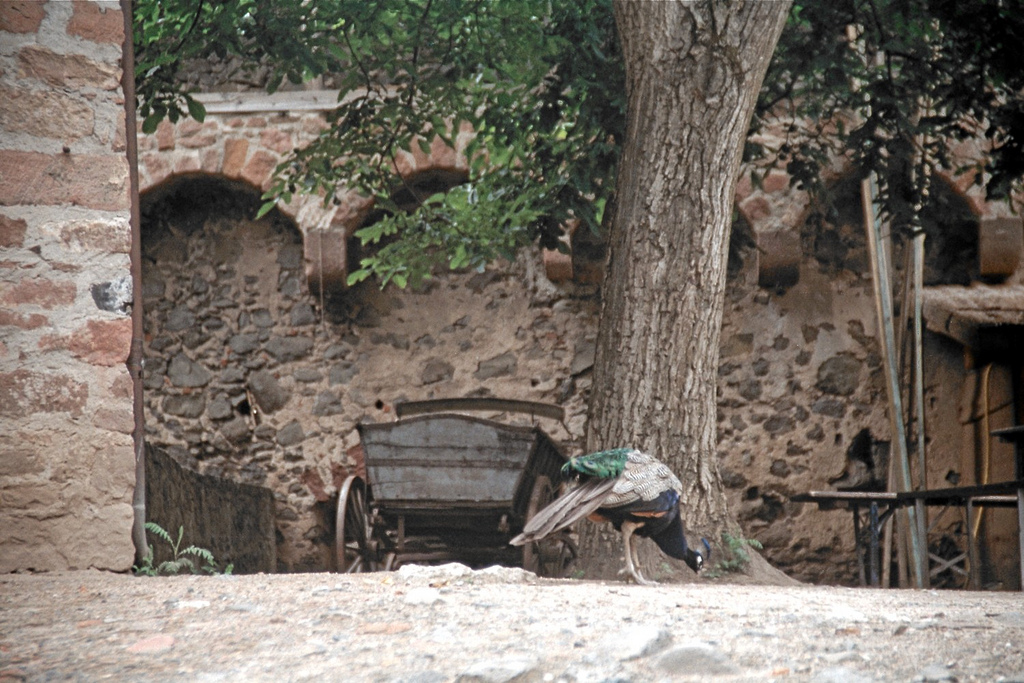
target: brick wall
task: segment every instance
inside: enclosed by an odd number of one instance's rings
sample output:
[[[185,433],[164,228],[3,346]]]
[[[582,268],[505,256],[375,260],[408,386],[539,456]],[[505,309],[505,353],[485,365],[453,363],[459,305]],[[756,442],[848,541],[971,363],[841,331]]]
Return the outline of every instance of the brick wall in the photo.
[[[131,502],[134,483],[132,384],[125,364],[131,340],[130,215],[129,167],[126,154],[124,101],[120,81],[124,21],[118,2],[7,1],[0,3],[0,237],[0,475],[0,571],[82,568],[129,569],[133,559]]]

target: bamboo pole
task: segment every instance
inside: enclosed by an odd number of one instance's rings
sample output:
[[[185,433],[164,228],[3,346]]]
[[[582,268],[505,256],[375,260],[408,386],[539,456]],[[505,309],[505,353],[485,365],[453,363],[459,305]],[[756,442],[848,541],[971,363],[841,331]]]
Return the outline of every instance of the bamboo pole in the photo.
[[[874,173],[862,182],[862,206],[874,284],[876,312],[889,405],[889,414],[892,437],[892,455],[898,458],[896,471],[898,475],[901,490],[907,491],[912,488],[901,394],[897,372],[892,296],[890,289],[890,270],[886,251],[883,247],[880,216],[876,215],[873,205],[878,192]],[[915,585],[922,588],[927,586],[927,576],[923,568],[920,537],[915,510],[907,509],[900,519],[905,519],[909,542],[912,550],[909,554]]]
[[[925,239],[925,232],[918,224],[913,237],[913,275],[914,307],[913,314],[914,336],[914,404],[916,428],[916,441],[919,472],[918,488],[928,489],[926,462],[923,360],[923,282]],[[927,538],[921,540],[927,545]]]

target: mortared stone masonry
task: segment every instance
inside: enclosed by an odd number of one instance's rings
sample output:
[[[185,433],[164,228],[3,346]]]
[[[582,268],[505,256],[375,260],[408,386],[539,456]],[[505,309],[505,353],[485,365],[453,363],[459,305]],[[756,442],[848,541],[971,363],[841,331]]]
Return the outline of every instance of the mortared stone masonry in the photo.
[[[135,556],[131,536],[134,478],[132,384],[125,365],[131,341],[130,297],[97,299],[94,291],[121,290],[130,283],[129,164],[126,153],[124,97],[120,84],[124,20],[118,1],[4,1],[0,7],[0,276],[0,572],[92,568],[127,570]]]

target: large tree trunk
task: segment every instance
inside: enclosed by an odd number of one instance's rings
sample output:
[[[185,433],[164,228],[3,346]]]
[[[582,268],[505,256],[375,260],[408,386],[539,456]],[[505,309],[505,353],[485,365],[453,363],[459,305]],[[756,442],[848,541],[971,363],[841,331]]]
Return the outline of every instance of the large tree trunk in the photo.
[[[726,263],[735,184],[743,146],[758,91],[789,10],[790,1],[740,1],[658,2],[615,0],[615,14],[626,65],[628,104],[627,132],[617,186],[617,210],[612,229],[589,421],[588,450],[627,445],[649,452],[670,465],[683,482],[683,516],[690,538],[705,535],[714,542],[730,523],[716,456],[716,385]],[[588,578],[606,578],[620,567],[621,546],[617,537],[591,524],[582,529],[583,565]]]

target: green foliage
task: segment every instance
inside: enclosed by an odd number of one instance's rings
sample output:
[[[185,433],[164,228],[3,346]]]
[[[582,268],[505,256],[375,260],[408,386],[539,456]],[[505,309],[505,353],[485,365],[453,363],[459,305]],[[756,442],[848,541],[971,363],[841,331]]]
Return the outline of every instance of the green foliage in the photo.
[[[347,3],[334,1],[317,2],[244,0],[135,0],[133,6],[136,88],[144,131],[151,133],[165,116],[173,122],[186,115],[201,121],[205,115],[204,107],[192,98],[181,77],[191,61],[216,58],[224,62],[235,59],[243,72],[252,72],[261,66],[269,70],[268,90],[275,91],[284,80],[299,84],[339,66],[330,51],[332,31]]]
[[[171,560],[164,561],[154,567],[154,552],[152,546],[149,547],[141,565],[134,566],[133,570],[136,575],[150,576],[175,575],[187,569],[190,573],[197,574],[203,573],[212,574],[231,574],[233,570],[233,565],[229,564],[221,571],[212,553],[208,550],[191,545],[182,549],[183,527],[180,527],[176,540],[164,529],[156,523],[148,522],[144,525],[149,532],[171,547],[173,556]],[[197,562],[201,562],[201,567],[197,566]]]
[[[752,547],[759,550],[763,549],[763,545],[755,539],[750,539],[734,536],[727,532],[722,532],[721,550],[715,549],[723,555],[714,565],[704,572],[708,578],[718,578],[728,573],[735,573],[742,572],[749,562],[750,558],[747,548]]]
[[[359,4],[359,10],[340,25],[345,55],[354,67],[343,76],[342,99],[330,118],[331,127],[279,167],[277,179],[265,198],[289,200],[294,192],[321,194],[326,202],[341,201],[348,190],[370,197],[384,218],[356,233],[365,247],[374,245],[349,280],[353,283],[375,275],[384,284],[418,283],[440,262],[455,268],[478,268],[497,257],[512,258],[519,247],[538,239],[544,247],[557,248],[567,220],[578,219],[590,230],[600,228],[594,199],[612,190],[624,111],[621,66],[612,56],[617,51],[608,0],[584,2],[525,0],[513,3],[437,0],[422,2],[397,1]],[[420,190],[414,179],[397,173],[398,154],[419,148],[426,153],[435,134],[457,149],[455,134],[466,128],[474,133],[462,151],[468,162],[466,187],[442,197]]]
[[[975,168],[975,183],[985,186],[989,199],[1006,198],[1024,174],[1024,76],[1017,59],[1024,34],[1024,17],[1016,3],[988,0],[966,3],[949,0],[837,0],[833,2],[804,2],[796,1],[764,82],[752,130],[766,130],[781,118],[786,139],[774,150],[748,143],[747,158],[764,157],[784,165],[798,186],[821,190],[821,168],[839,155],[847,155],[856,168],[878,173],[886,210],[898,227],[912,226],[928,192],[929,179],[935,170],[971,171],[957,166],[953,151],[957,144],[969,138],[984,137],[993,147],[988,159]]]
[[[610,0],[276,0],[136,0],[135,6],[136,84],[144,130],[153,131],[160,120],[206,114],[181,83],[190,61],[215,58],[269,71],[268,90],[330,73],[340,80],[341,97],[323,133],[280,165],[261,212],[304,192],[341,203],[351,191],[373,200],[375,218],[385,218],[359,232],[366,254],[351,280],[374,278],[402,286],[417,283],[441,263],[454,268],[476,267],[532,241],[557,249],[568,221],[579,221],[585,229],[598,230],[612,196],[625,125],[625,80]],[[755,135],[748,139],[746,158],[763,162],[753,182],[774,165],[784,165],[798,186],[821,190],[822,167],[843,155],[864,172],[877,171],[887,212],[897,226],[911,225],[928,190],[931,169],[973,171],[991,198],[1008,197],[1024,175],[1024,72],[1019,66],[1019,47],[1024,38],[1024,12],[1006,0],[840,0],[809,3],[797,0],[764,82],[751,132],[782,128],[783,141],[774,147]],[[400,153],[425,149],[438,134],[466,158],[466,189],[447,198],[396,171]],[[960,169],[952,151],[959,142],[981,135],[992,147],[987,159],[971,169]]]
[[[511,258],[519,247],[536,239],[546,248],[558,248],[567,221],[578,220],[585,229],[599,230],[604,205],[612,191],[624,126],[625,90],[610,0],[522,0],[499,2],[480,0],[329,0],[264,3],[253,0],[138,0],[136,14],[137,85],[145,130],[153,129],[164,116],[177,120],[191,100],[174,78],[189,58],[237,57],[245,63],[272,66],[271,90],[285,78],[297,81],[328,73],[339,77],[341,97],[325,131],[279,166],[261,213],[300,193],[322,196],[325,203],[342,201],[352,191],[373,199],[375,217],[384,219],[358,232],[368,254],[351,277],[353,282],[375,276],[383,283],[416,284],[441,263],[453,268],[476,268],[498,257]],[[395,170],[401,152],[426,151],[435,134],[466,156],[466,188],[441,198]],[[473,131],[470,141],[455,143],[460,131]]]

